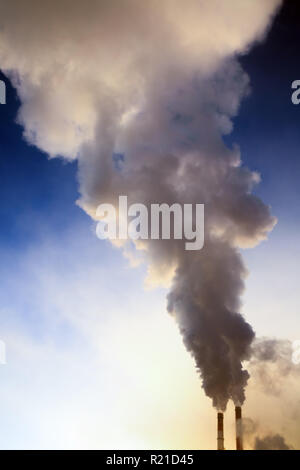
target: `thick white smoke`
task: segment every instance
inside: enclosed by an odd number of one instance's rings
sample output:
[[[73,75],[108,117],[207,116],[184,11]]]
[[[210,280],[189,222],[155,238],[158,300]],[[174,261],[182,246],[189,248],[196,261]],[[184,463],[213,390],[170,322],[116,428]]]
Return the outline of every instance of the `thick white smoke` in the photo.
[[[238,312],[245,271],[238,248],[254,246],[266,237],[275,222],[267,207],[250,192],[260,177],[242,166],[238,148],[227,148],[221,136],[232,130],[231,118],[236,115],[241,100],[248,91],[248,79],[235,57],[264,35],[281,0],[146,0],[76,1],[0,0],[0,65],[13,81],[22,102],[18,118],[28,141],[38,146],[52,157],[59,156],[78,160],[81,197],[79,203],[93,218],[100,202],[115,202],[120,194],[127,194],[130,202],[205,203],[205,248],[199,252],[186,252],[182,240],[136,242],[136,248],[142,252],[149,265],[149,276],[156,281],[171,275],[173,280],[168,298],[168,308],[177,321],[186,346],[194,357],[202,378],[204,390],[217,408],[224,409],[229,398],[242,403],[248,374],[241,366],[249,354],[249,347],[254,336],[253,330]],[[119,166],[112,157],[117,154],[124,155]]]

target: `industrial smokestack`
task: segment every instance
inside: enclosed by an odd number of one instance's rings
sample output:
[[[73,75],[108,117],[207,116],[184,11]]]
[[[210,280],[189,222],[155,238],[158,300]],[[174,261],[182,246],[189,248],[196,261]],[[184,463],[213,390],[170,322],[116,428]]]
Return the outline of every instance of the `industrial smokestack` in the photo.
[[[236,430],[236,450],[243,450],[243,438],[242,419],[242,414],[241,407],[236,405],[235,410]]]
[[[220,450],[224,450],[224,438],[223,419],[223,414],[222,412],[218,412],[217,417],[217,421],[218,425],[217,426],[218,431],[217,436],[217,449]]]

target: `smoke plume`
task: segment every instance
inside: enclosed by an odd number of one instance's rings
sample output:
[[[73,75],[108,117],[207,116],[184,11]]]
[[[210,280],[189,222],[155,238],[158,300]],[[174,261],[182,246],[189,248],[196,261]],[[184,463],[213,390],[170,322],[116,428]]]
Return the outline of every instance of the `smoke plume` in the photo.
[[[281,0],[201,0],[151,0],[78,1],[0,0],[0,64],[14,84],[21,100],[18,122],[23,125],[25,138],[52,157],[61,156],[69,160],[77,159],[81,198],[77,203],[94,218],[97,206],[103,202],[115,203],[120,194],[128,195],[129,203],[205,203],[205,246],[200,252],[186,252],[182,240],[135,241],[135,252],[149,264],[149,282],[157,283],[171,278],[168,309],[177,322],[187,348],[192,355],[203,381],[204,390],[218,409],[224,410],[229,399],[242,403],[248,376],[241,363],[248,358],[254,332],[239,312],[246,271],[238,248],[252,247],[264,240],[275,223],[268,207],[252,193],[253,186],[259,182],[259,175],[242,166],[238,147],[227,148],[222,137],[232,131],[232,118],[237,114],[240,102],[249,91],[249,80],[237,61],[237,54],[246,52],[253,42],[263,39]],[[124,254],[128,254],[130,247],[123,243]]]
[[[280,434],[276,434],[274,435],[270,435],[263,438],[259,438],[257,437],[255,441],[254,450],[290,450],[292,449],[286,442],[283,436],[279,435]]]
[[[244,441],[247,449],[270,449],[293,448],[298,448],[300,440],[299,427],[299,381],[300,373],[299,350],[299,341],[292,342],[286,339],[270,338],[261,337],[254,340],[251,346],[251,358],[247,365],[251,378],[249,382],[249,393],[251,397],[247,404],[247,412],[252,418],[244,417],[243,422]],[[283,411],[282,403],[288,404]]]
[[[247,448],[255,450],[289,450],[293,448],[293,447],[287,444],[285,437],[278,433],[270,433],[264,434],[260,429],[260,424],[252,419],[247,417],[243,419],[243,433]]]
[[[256,383],[263,391],[269,395],[280,396],[283,392],[287,385],[291,388],[291,382],[299,380],[300,374],[300,365],[299,361],[295,361],[295,353],[292,342],[288,340],[272,338],[257,338],[253,343],[251,349],[251,359],[249,365],[249,369],[253,378]],[[290,409],[293,407],[290,402]]]
[[[263,432],[260,428],[260,423],[250,418],[243,418],[243,429],[244,441],[246,444],[246,449],[261,450],[289,450],[294,448],[287,443],[285,437],[278,433],[267,433]]]

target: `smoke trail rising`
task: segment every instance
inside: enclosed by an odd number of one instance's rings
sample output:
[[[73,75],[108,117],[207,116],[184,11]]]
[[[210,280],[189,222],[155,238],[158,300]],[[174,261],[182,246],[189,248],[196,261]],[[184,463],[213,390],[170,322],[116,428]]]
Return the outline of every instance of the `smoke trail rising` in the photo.
[[[294,448],[287,443],[286,438],[282,435],[278,433],[263,433],[259,428],[259,423],[249,418],[243,418],[243,427],[245,439],[249,448],[255,450],[290,450]]]
[[[254,380],[262,390],[270,396],[281,396],[286,388],[291,388],[291,384],[287,385],[289,380],[298,379],[300,374],[300,365],[298,361],[294,362],[294,356],[293,343],[289,340],[270,338],[257,338],[253,343],[251,347],[251,359],[249,363],[249,369]],[[292,408],[292,399],[289,407]]]
[[[291,450],[291,448],[286,442],[283,436],[279,435],[280,434],[276,434],[274,435],[270,435],[263,438],[256,438],[254,448],[254,450]]]
[[[67,0],[43,2],[28,0],[23,2],[0,0],[0,65],[11,78],[16,87],[22,103],[17,120],[24,126],[24,137],[53,157],[58,156],[78,160],[80,191],[80,206],[94,218],[97,206],[102,202],[116,202],[119,194],[128,194],[129,202],[152,203],[204,203],[206,208],[205,231],[205,248],[200,252],[186,252],[182,240],[136,241],[136,250],[142,254],[149,267],[149,279],[156,283],[168,277],[172,279],[167,308],[177,321],[186,346],[194,358],[202,378],[204,390],[217,408],[224,410],[229,399],[242,403],[248,375],[241,363],[247,358],[254,333],[251,327],[238,312],[246,273],[238,248],[254,246],[266,237],[275,222],[267,207],[251,193],[260,176],[242,166],[238,147],[228,148],[221,137],[232,130],[232,118],[236,115],[241,100],[249,91],[248,78],[237,62],[236,55],[246,51],[253,42],[263,38],[279,5],[280,0],[208,0],[183,2],[179,0],[120,0],[108,1],[92,0],[88,3]],[[122,155],[121,163],[117,168],[115,155]],[[129,247],[124,243],[123,249],[126,254]]]

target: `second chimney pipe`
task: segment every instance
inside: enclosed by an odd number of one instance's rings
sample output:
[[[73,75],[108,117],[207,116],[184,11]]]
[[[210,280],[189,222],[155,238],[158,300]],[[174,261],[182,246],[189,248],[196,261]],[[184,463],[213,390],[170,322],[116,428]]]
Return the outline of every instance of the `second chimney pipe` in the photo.
[[[235,410],[236,430],[236,450],[243,450],[243,439],[242,420],[242,416],[241,407],[236,405]]]
[[[217,449],[220,450],[224,450],[224,439],[223,420],[223,414],[222,412],[218,412],[217,417],[218,428],[217,441]]]

